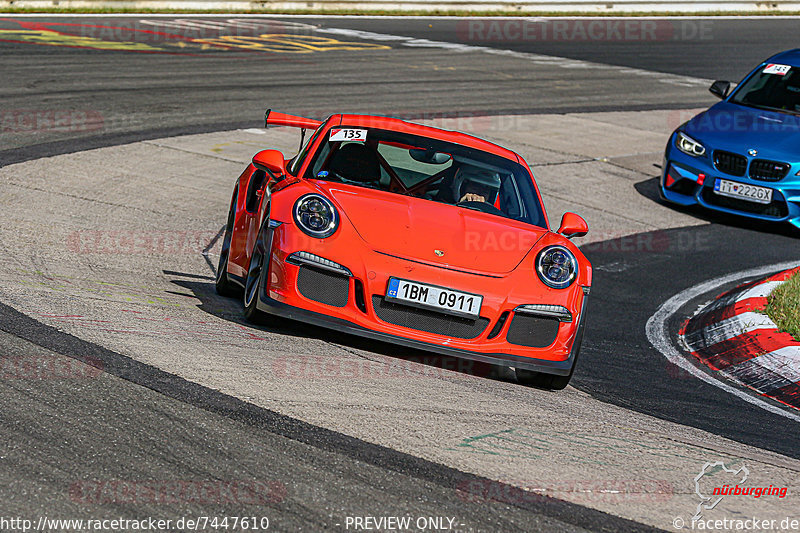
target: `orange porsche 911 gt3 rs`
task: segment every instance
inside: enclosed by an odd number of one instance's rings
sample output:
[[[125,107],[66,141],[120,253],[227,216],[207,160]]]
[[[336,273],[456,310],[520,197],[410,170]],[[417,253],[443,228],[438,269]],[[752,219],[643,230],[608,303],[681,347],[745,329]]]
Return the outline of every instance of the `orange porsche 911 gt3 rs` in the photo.
[[[243,294],[245,316],[253,321],[283,317],[396,344],[513,368],[518,381],[549,389],[564,389],[574,371],[581,343],[587,296],[591,285],[591,265],[569,238],[586,234],[588,227],[580,216],[566,212],[557,232],[551,231],[537,186],[528,166],[518,154],[475,137],[390,118],[359,115],[332,115],[324,122],[268,111],[265,124],[315,130],[296,156],[287,160],[278,150],[259,151],[236,182],[225,229],[216,282],[217,291],[224,295]]]

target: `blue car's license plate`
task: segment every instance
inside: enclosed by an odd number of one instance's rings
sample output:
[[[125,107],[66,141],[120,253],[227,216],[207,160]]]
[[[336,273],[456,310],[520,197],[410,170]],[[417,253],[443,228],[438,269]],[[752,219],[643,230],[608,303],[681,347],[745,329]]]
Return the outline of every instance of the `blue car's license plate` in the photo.
[[[757,203],[766,204],[771,203],[773,193],[772,189],[732,181],[723,179],[716,179],[714,187],[714,192],[719,195],[741,199]]]

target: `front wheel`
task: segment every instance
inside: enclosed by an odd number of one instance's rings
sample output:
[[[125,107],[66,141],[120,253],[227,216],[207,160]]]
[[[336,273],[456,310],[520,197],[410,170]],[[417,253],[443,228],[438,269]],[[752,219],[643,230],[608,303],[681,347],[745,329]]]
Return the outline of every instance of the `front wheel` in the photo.
[[[243,301],[244,305],[244,316],[249,322],[264,325],[271,321],[270,316],[258,309],[257,304],[268,259],[267,243],[265,242],[264,229],[268,224],[266,220],[255,242],[251,257],[245,284]]]
[[[523,369],[515,368],[515,375],[517,382],[523,385],[544,389],[553,390],[563,390],[569,383],[572,376],[572,372],[566,376],[555,375],[532,371]]]
[[[233,201],[225,228],[215,280],[215,288],[218,295],[229,297],[239,296],[241,293],[241,289],[229,280],[227,274],[234,219],[234,204]]]
[[[583,339],[583,328],[580,327],[577,337],[574,342],[572,350],[575,356],[572,366],[568,375],[564,376],[549,374],[516,368],[514,371],[517,382],[523,385],[550,390],[562,390],[567,387],[572,377],[575,370]]]

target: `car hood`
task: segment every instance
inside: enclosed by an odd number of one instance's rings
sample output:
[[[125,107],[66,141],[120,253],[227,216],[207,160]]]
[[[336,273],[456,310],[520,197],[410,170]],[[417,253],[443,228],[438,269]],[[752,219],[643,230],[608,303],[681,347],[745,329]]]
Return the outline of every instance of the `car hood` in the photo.
[[[335,201],[366,243],[376,251],[401,258],[463,270],[491,274],[509,273],[518,265],[547,230],[509,219],[422,199],[391,193],[327,182],[318,182],[317,186]]]
[[[758,158],[772,159],[789,162],[800,162],[800,116],[758,109],[726,102],[720,102],[692,119],[682,128],[688,135],[705,145],[708,150],[721,149],[744,155],[752,148],[758,151]]]

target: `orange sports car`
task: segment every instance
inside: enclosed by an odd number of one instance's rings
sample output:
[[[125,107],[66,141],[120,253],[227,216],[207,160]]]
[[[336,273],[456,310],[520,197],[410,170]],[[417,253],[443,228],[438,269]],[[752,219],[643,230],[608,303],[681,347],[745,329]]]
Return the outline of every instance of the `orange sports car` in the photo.
[[[266,126],[289,126],[315,130],[296,156],[288,160],[277,150],[261,150],[236,181],[225,230],[216,281],[217,292],[224,295],[243,294],[245,316],[255,322],[284,317],[382,341],[513,368],[519,382],[550,389],[564,389],[573,374],[581,343],[587,298],[592,280],[591,264],[569,238],[587,234],[588,226],[580,216],[566,212],[556,233],[551,229],[531,170],[518,154],[476,137],[385,117],[338,114],[321,121],[267,111]]]

